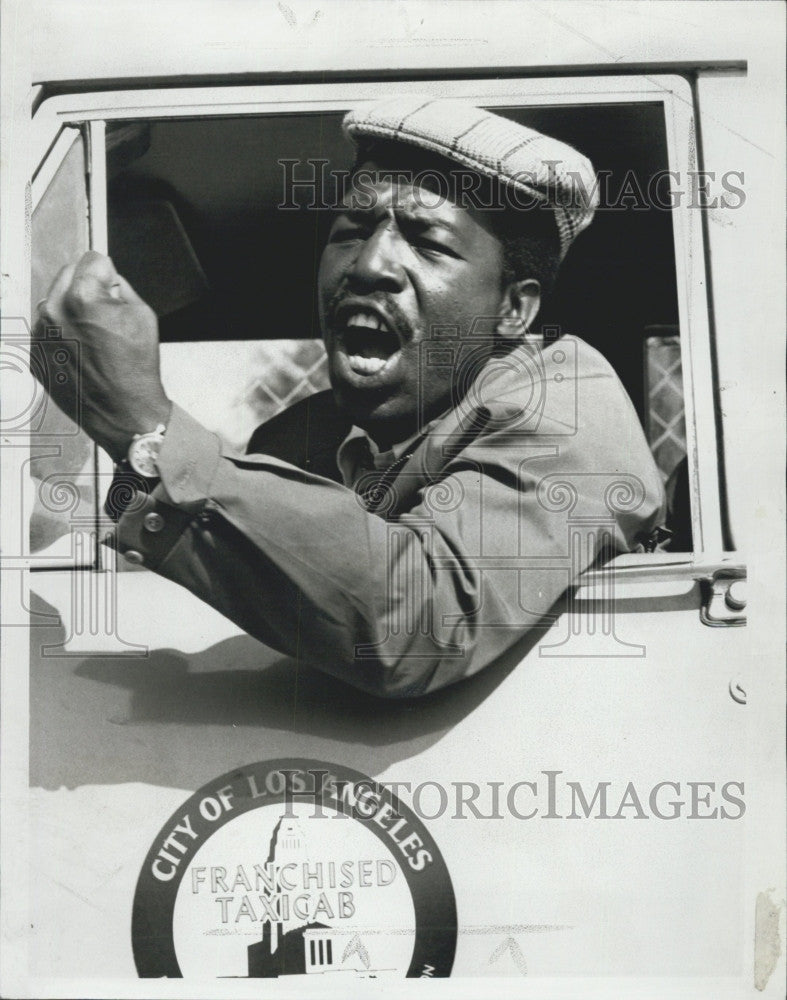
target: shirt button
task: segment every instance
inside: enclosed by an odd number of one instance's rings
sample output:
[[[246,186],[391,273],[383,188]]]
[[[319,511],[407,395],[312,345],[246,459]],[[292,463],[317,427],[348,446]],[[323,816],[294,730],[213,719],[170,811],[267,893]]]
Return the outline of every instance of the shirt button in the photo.
[[[123,553],[125,559],[130,563],[135,565],[139,565],[143,563],[143,556],[139,551],[133,550],[129,550]]]
[[[149,512],[144,516],[143,523],[146,530],[152,533],[160,532],[164,528],[165,522],[163,517],[159,514],[155,512]]]

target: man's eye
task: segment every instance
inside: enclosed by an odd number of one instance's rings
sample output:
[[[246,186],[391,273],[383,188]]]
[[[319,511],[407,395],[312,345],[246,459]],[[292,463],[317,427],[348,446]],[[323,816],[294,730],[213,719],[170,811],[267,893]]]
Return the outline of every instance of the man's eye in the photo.
[[[424,237],[418,237],[412,240],[413,245],[419,252],[424,253],[430,256],[446,256],[456,258],[459,256],[452,248],[446,245]]]
[[[350,242],[348,241],[358,240],[363,238],[363,233],[361,229],[357,227],[342,227],[333,231],[330,236],[329,242],[333,243]]]

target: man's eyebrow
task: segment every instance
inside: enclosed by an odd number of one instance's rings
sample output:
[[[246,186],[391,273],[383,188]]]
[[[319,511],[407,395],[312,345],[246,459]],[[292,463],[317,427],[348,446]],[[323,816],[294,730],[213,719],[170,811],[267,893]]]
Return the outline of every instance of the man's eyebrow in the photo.
[[[362,223],[366,222],[374,210],[372,206],[367,207],[348,205],[340,205],[338,215],[346,217],[350,222]]]
[[[413,206],[407,205],[394,208],[394,215],[398,221],[402,221],[405,225],[422,229],[440,228],[457,237],[462,236],[455,224],[445,217],[437,217]],[[339,214],[352,223],[361,224],[366,224],[375,211],[375,206],[361,206],[345,205],[339,207]]]
[[[405,207],[396,210],[395,214],[401,217],[405,224],[423,229],[440,228],[445,230],[452,235],[456,236],[460,235],[458,228],[448,219],[441,216],[435,216],[431,214],[426,214],[419,210]]]

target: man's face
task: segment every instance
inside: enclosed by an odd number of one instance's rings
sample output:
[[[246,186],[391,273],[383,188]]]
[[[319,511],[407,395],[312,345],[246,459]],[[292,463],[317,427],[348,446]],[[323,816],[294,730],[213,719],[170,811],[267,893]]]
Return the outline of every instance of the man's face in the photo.
[[[383,447],[414,434],[422,421],[432,419],[452,404],[452,390],[459,373],[443,365],[427,364],[423,343],[439,336],[438,345],[457,348],[457,340],[472,330],[487,334],[491,351],[494,322],[503,301],[502,274],[503,248],[483,214],[439,198],[435,192],[400,179],[385,178],[383,167],[369,162],[360,169],[374,174],[372,183],[346,198],[322,255],[318,281],[320,319],[329,360],[330,379],[339,406]],[[479,316],[487,321],[472,326]]]

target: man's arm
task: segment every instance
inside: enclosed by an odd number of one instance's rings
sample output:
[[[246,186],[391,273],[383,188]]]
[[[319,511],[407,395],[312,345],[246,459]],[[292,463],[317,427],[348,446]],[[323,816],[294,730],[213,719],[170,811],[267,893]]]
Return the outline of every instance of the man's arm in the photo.
[[[178,408],[173,406],[159,460],[161,482],[143,508],[123,515],[117,528],[120,552],[136,552],[148,567],[190,589],[257,638],[370,692],[390,698],[422,694],[479,671],[539,623],[553,604],[605,547],[625,551],[639,531],[648,531],[660,513],[661,493],[634,411],[612,373],[583,380],[582,426],[575,436],[524,433],[499,421],[451,454],[436,474],[420,470],[416,501],[390,521],[367,511],[352,490],[269,455],[223,455],[217,438]],[[159,402],[151,360],[141,361],[144,383],[128,391],[128,354],[144,354],[132,332],[140,301],[121,283],[121,301],[105,293],[106,259],[93,254],[77,283],[78,295],[62,277],[46,308],[82,346],[82,369],[74,374],[85,402],[85,429],[116,458],[121,457],[142,413],[152,421]],[[611,475],[631,470],[644,486],[632,509],[611,519],[598,471]],[[552,486],[566,479],[576,498],[567,506]]]
[[[542,622],[553,603],[603,551],[626,551],[638,534],[647,534],[659,519],[661,496],[657,481],[647,481],[650,468],[639,451],[641,432],[617,379],[609,387],[592,377],[583,383],[583,405],[605,416],[591,420],[575,438],[524,435],[501,426],[467,444],[431,483],[419,474],[418,503],[389,522],[365,510],[356,494],[336,483],[271,457],[222,455],[218,440],[176,406],[160,457],[161,483],[143,509],[122,516],[118,538],[121,551],[135,550],[151,569],[191,590],[259,639],[361,688],[389,698],[422,694],[478,672]],[[616,478],[633,485],[634,494],[615,519],[605,501]],[[155,533],[145,528],[149,513],[157,513]],[[616,435],[599,433],[607,418]],[[626,472],[638,467],[642,477]]]

